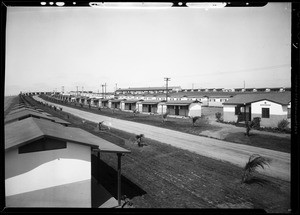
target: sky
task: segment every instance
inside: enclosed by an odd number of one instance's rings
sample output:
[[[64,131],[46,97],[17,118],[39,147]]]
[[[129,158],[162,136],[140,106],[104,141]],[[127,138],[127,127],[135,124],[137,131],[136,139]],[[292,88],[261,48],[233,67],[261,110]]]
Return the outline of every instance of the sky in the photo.
[[[7,7],[6,44],[5,86],[5,95],[14,95],[20,92],[39,91],[61,91],[63,86],[65,91],[86,90],[97,92],[102,92],[102,85],[106,83],[108,92],[113,92],[116,88],[140,87],[161,87],[165,85],[164,77],[170,78],[168,86],[179,86],[184,89],[199,88],[241,88],[245,86],[250,88],[271,87],[291,87],[291,3],[269,3],[263,7],[247,7],[210,9],[190,8],[144,9],[122,9],[79,7]]]

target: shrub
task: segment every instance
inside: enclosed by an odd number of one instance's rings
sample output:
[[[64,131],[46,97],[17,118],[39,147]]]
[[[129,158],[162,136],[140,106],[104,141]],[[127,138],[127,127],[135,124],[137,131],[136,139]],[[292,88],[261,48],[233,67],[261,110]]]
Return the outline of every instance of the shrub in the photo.
[[[193,126],[194,126],[197,120],[201,118],[200,116],[194,116],[193,118],[192,116],[192,120]]]
[[[217,121],[218,122],[222,121],[222,114],[219,112],[215,113],[215,114]]]
[[[163,122],[165,122],[169,113],[170,112],[167,112],[162,115],[163,119]]]
[[[144,134],[139,134],[141,135],[136,135],[135,137],[139,147],[143,145],[141,145],[142,143],[142,139],[144,136]]]
[[[250,124],[250,128],[251,127],[255,129],[259,129],[260,128],[260,124],[261,118],[259,117],[254,117]]]
[[[254,154],[250,156],[248,161],[245,166],[243,171],[242,182],[243,183],[244,183],[250,180],[252,176],[253,173],[256,172],[257,168],[260,167],[264,169],[264,166],[267,165],[268,167],[271,160],[267,158],[265,158],[257,154]]]
[[[289,120],[284,119],[280,121],[279,121],[277,126],[280,131],[284,131],[288,129],[289,122],[287,121]]]

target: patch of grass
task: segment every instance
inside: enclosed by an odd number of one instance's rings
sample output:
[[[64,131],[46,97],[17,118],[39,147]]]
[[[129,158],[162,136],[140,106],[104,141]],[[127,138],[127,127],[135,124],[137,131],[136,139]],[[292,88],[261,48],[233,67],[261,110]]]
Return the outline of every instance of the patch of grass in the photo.
[[[225,138],[226,141],[228,141],[240,144],[249,145],[257,147],[260,147],[273,150],[278,151],[289,153],[291,152],[291,140],[288,138],[277,137],[277,136],[261,134],[251,133],[250,136],[246,137],[244,132],[235,132],[237,133],[232,133],[228,134]]]

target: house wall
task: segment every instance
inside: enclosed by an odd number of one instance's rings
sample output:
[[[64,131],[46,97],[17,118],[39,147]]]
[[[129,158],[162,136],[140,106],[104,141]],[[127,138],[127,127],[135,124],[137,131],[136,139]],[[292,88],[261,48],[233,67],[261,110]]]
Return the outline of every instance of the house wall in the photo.
[[[208,106],[208,98],[207,97],[203,97],[201,98],[197,98],[198,100],[202,102],[202,106]]]
[[[125,103],[125,110],[131,110],[131,111],[135,110],[136,106],[136,104],[134,103]],[[130,106],[131,106],[131,107],[130,108]]]
[[[188,116],[190,117],[201,116],[201,104],[199,103],[193,103],[189,105],[189,111]]]
[[[167,112],[167,108],[165,103],[160,103],[158,104],[157,113],[159,114],[163,114]]]
[[[279,121],[280,121],[283,119],[287,119],[287,105],[283,106],[283,105],[272,102],[267,100],[263,100],[263,101],[256,102],[251,104],[251,110],[252,114],[251,116],[252,120],[254,117],[259,117],[261,118],[260,125],[264,127],[277,127]],[[262,108],[269,108],[270,110],[270,118],[262,118]]]
[[[142,110],[143,106],[141,102],[137,102],[136,105],[137,110],[140,112],[142,112]]]
[[[124,101],[121,101],[120,104],[120,108],[121,110],[125,110],[125,105]]]
[[[237,114],[236,116],[235,113],[235,109],[236,105],[224,105],[223,108],[223,120],[227,122],[232,122],[232,121],[236,122],[238,118]]]
[[[224,100],[228,98],[209,98],[208,101],[208,106],[215,107],[223,107],[223,103],[227,100]]]
[[[168,105],[167,108],[168,113],[169,111],[169,115],[176,115],[175,107],[176,108],[178,107],[179,109],[178,116],[188,116],[189,112],[189,110],[188,106],[172,105]]]
[[[45,151],[18,154],[18,149],[9,150],[5,152],[5,183],[6,207],[91,207],[91,147],[67,142],[67,148]]]
[[[149,106],[151,106],[151,113],[157,113],[157,104],[143,104],[142,111],[142,112],[149,113]]]

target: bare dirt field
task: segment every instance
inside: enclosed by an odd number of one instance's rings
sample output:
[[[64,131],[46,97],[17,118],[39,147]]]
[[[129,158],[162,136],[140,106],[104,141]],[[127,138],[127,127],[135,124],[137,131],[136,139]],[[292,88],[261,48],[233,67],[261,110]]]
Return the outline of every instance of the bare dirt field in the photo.
[[[138,147],[134,140],[134,134],[127,133],[119,130],[112,129],[109,131],[100,131],[95,123],[85,121],[70,114],[67,114],[62,111],[55,111],[47,106],[37,105],[41,108],[55,116],[59,117],[67,121],[71,122],[73,126],[79,127],[120,146],[131,150],[130,154],[122,157],[122,195],[126,195],[133,204],[134,207],[141,208],[260,208],[264,209],[268,212],[287,213],[290,206],[290,182],[284,181],[256,173],[254,180],[247,184],[241,184],[241,178],[243,169],[229,163],[220,161],[195,154],[186,150],[176,148],[150,139],[144,138],[142,147]],[[117,157],[115,154],[105,153],[101,153],[100,157],[102,161],[101,170],[103,173],[100,180],[104,187],[116,197],[117,179],[116,175]]]

